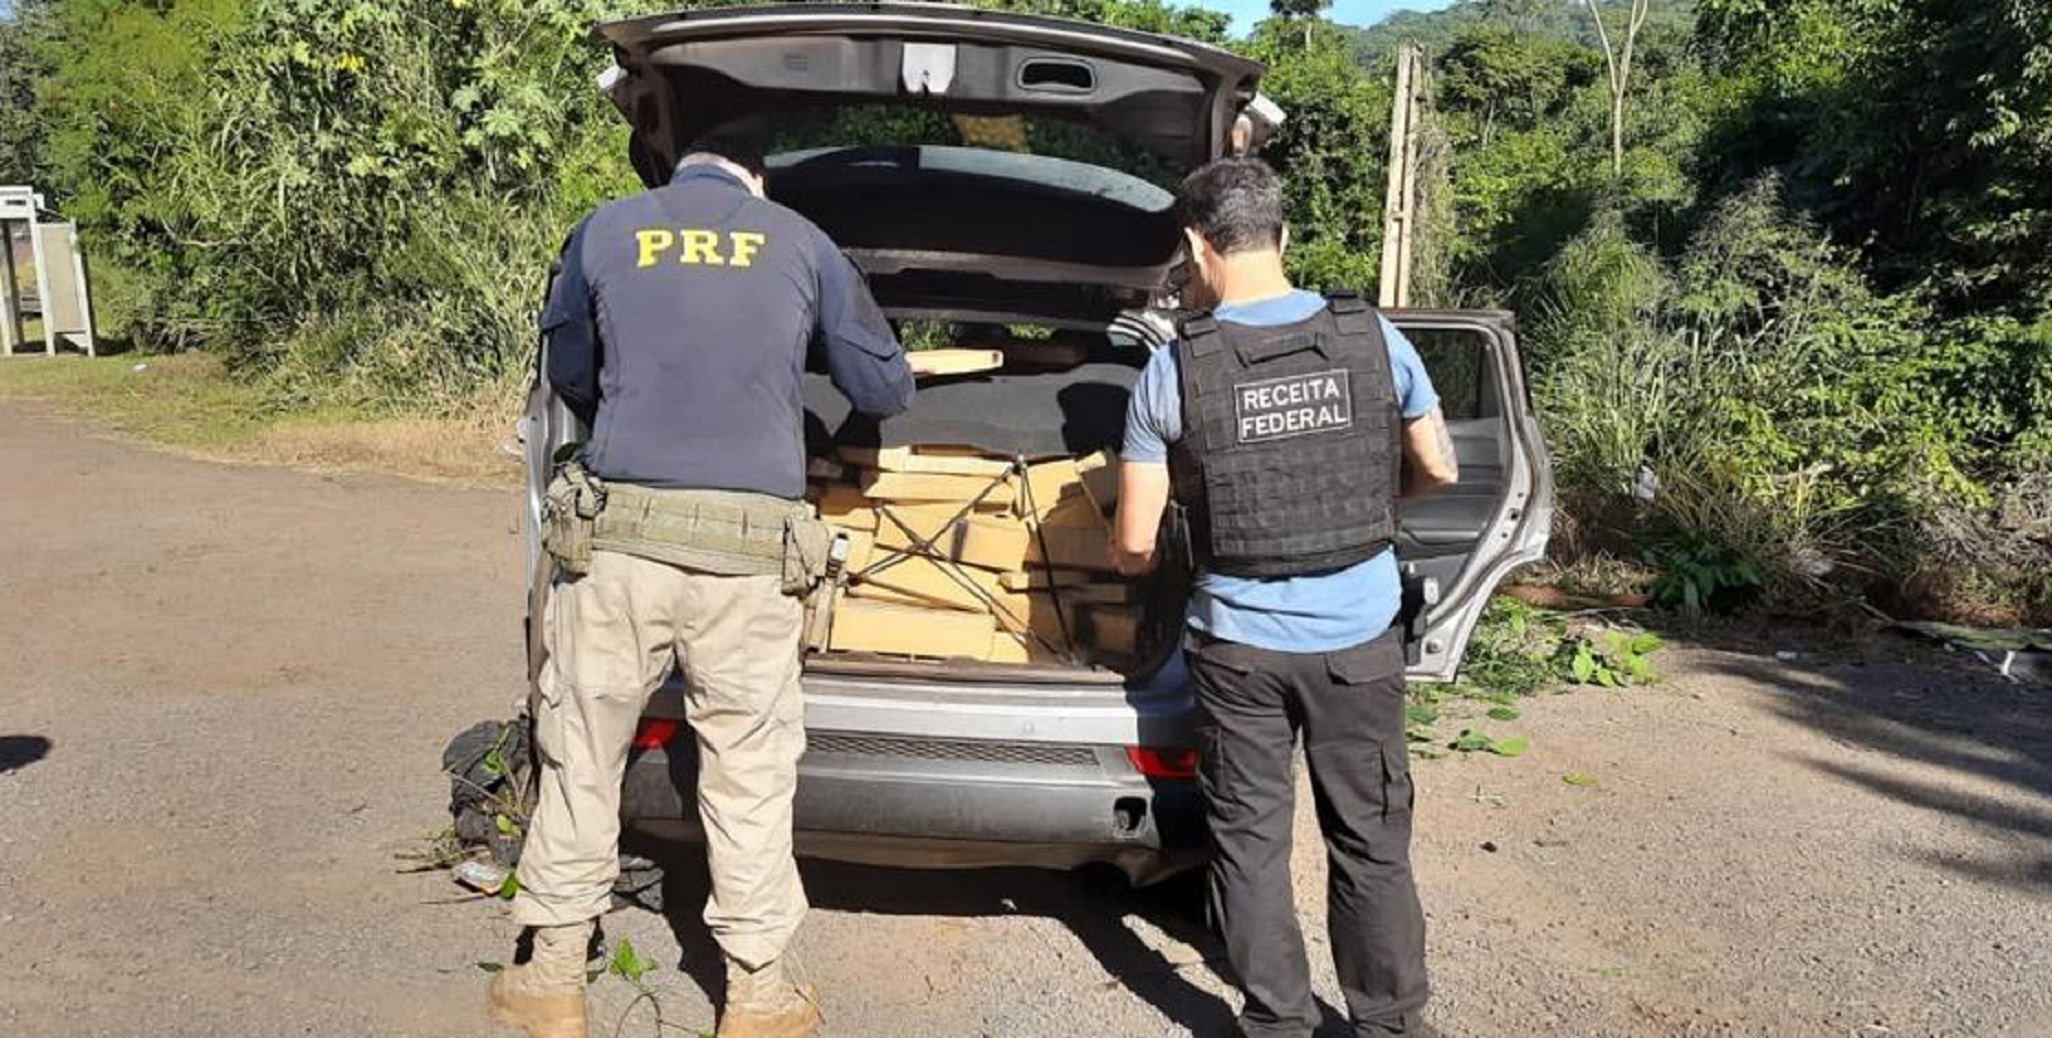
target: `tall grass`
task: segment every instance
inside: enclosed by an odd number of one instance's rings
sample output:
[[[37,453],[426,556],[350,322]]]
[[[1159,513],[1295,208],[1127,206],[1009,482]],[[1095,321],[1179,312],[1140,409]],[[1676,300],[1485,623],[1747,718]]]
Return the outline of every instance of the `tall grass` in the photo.
[[[1956,379],[1985,361],[1978,345],[1956,346],[1930,333],[1931,315],[1915,298],[1873,294],[1845,254],[1780,204],[1779,186],[1770,177],[1728,198],[1711,213],[1681,256],[1667,262],[1633,240],[1621,215],[1603,213],[1548,266],[1541,283],[1541,315],[1534,332],[1536,385],[1569,511],[1599,531],[1584,546],[1613,546],[1676,538],[1713,546],[1757,565],[1775,599],[1787,606],[1902,584],[1922,568],[1936,517],[1976,514],[1991,501],[1985,479],[2002,470],[1996,451],[1978,433],[1991,425],[1977,403],[1954,392]],[[1976,563],[1959,536],[1945,542],[1953,558]],[[2001,576],[2006,561],[1981,553],[1988,573]]]

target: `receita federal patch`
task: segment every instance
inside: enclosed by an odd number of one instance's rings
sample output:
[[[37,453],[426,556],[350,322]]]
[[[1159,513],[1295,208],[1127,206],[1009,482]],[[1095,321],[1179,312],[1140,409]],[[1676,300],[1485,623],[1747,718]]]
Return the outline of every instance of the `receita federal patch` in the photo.
[[[1350,428],[1352,424],[1350,372],[1342,368],[1320,372],[1234,385],[1237,443],[1248,444]]]

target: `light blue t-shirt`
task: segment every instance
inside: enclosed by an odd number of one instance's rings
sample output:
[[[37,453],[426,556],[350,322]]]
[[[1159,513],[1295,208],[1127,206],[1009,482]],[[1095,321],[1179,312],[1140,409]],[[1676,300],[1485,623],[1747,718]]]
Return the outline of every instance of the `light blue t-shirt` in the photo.
[[[1249,578],[1206,572],[1197,573],[1188,615],[1189,626],[1215,637],[1274,651],[1307,653],[1337,651],[1373,638],[1391,626],[1401,605],[1401,582],[1393,549],[1359,564],[1333,572],[1301,577]],[[1183,436],[1179,365],[1174,347],[1157,349],[1132,392],[1124,437],[1123,459],[1138,462],[1166,462],[1170,444]],[[1400,413],[1406,419],[1421,417],[1440,404],[1417,349],[1392,325],[1378,316],[1388,349]],[[1218,320],[1253,326],[1283,325],[1307,319],[1326,304],[1322,295],[1298,289],[1280,297],[1216,308],[1213,315]]]

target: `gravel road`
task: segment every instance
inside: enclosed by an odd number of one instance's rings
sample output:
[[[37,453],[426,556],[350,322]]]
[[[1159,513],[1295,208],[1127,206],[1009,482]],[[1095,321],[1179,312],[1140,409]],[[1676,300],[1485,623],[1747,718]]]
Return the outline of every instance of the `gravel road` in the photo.
[[[521,691],[519,509],[511,493],[193,461],[111,441],[21,403],[0,403],[0,522],[17,533],[0,569],[0,869],[0,1036],[486,1036],[479,963],[505,959],[516,932],[493,902],[465,901],[444,874],[401,874],[396,857],[445,823],[439,747],[468,721],[503,714]],[[1527,756],[1421,762],[1418,864],[1431,925],[1435,1023],[1451,1035],[2052,1036],[2052,691],[2009,687],[1973,671],[1914,662],[1904,648],[1816,651],[1779,664],[1772,644],[1742,650],[1681,646],[1662,658],[1670,680],[1649,691],[1543,697],[1513,727],[1533,736]],[[850,1038],[1216,1034],[1231,1013],[1210,942],[1165,898],[1133,897],[1098,879],[1029,872],[915,873],[811,863],[806,876],[817,909],[799,943],[801,968],[827,992],[832,1034]],[[667,884],[674,918],[627,910],[606,924],[662,964],[647,981],[674,1035],[709,1029],[715,954],[694,917],[704,881],[687,864]],[[616,978],[596,985],[598,1034],[656,1035],[651,1005]],[[1303,818],[1298,871],[1307,912],[1317,913],[1323,863]],[[1595,775],[1595,787],[1567,786],[1568,772]]]

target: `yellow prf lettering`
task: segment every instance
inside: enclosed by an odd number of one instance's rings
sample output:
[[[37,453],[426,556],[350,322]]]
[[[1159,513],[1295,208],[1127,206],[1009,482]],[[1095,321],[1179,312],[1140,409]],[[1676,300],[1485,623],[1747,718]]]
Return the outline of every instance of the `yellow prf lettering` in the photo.
[[[686,229],[681,232],[683,241],[680,261],[685,264],[724,265],[725,261],[718,251],[718,236],[716,232],[708,230]]]
[[[642,229],[635,233],[639,248],[637,268],[646,268],[654,265],[659,254],[674,245],[674,237],[670,231],[662,229]]]
[[[766,243],[766,235],[755,232],[736,231],[730,233],[730,241],[732,252],[732,265],[738,267],[751,267],[753,257],[762,245]]]

